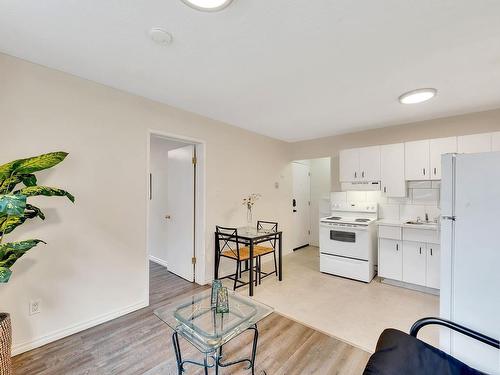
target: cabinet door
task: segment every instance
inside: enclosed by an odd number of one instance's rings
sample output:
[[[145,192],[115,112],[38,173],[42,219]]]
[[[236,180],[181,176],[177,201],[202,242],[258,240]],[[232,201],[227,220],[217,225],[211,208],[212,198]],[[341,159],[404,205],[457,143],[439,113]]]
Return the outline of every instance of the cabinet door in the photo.
[[[339,156],[339,178],[341,182],[359,181],[360,177],[359,170],[359,149],[349,149],[340,151]]]
[[[441,155],[448,153],[453,153],[457,152],[457,137],[447,137],[449,138],[430,139],[430,178],[433,180],[441,180]]]
[[[405,148],[403,143],[400,144],[384,145],[380,147],[381,173],[381,186],[382,194],[388,197],[406,197],[405,164]]]
[[[470,153],[491,152],[491,147],[492,137],[491,133],[476,134],[464,136],[459,136],[457,141],[459,153]]]
[[[403,241],[403,281],[409,283],[426,286],[426,244],[422,243],[407,241]]]
[[[429,158],[430,158],[429,151],[429,140],[410,142],[405,143],[405,174],[407,180],[426,180],[430,179],[429,166],[430,165]]]
[[[491,141],[492,145],[492,151],[500,151],[500,132],[495,132],[497,133],[492,133],[491,137],[492,137]]]
[[[439,289],[440,285],[440,246],[436,244],[427,244],[427,259],[426,286],[433,288]]]
[[[380,146],[372,146],[372,147],[359,148],[359,171],[361,174],[361,180],[366,181],[380,181]]]
[[[381,238],[379,240],[379,247],[378,251],[379,255],[378,264],[378,275],[381,277],[397,280],[402,280],[402,245],[401,241]]]

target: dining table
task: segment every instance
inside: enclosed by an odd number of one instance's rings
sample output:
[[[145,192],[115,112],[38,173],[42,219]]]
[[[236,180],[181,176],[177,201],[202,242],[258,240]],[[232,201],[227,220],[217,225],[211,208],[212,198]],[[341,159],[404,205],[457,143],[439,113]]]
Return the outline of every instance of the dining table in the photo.
[[[245,244],[249,249],[249,269],[253,271],[254,263],[254,248],[257,244],[273,240],[276,238],[278,258],[278,280],[282,281],[283,277],[282,256],[282,231],[278,231],[266,229],[258,229],[257,227],[249,226],[245,226],[243,227],[238,227],[237,230],[238,242],[241,244]],[[254,273],[249,271],[249,296],[254,296]],[[220,248],[220,243],[218,233],[215,231],[215,260],[219,256]],[[215,262],[214,279],[219,279],[219,267],[217,266],[217,262]]]

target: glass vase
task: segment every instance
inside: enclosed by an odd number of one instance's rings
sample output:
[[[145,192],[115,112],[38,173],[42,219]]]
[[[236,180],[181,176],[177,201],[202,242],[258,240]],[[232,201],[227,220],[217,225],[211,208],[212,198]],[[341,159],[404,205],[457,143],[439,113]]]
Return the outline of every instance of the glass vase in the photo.
[[[247,227],[252,227],[253,220],[252,219],[252,210],[253,209],[249,208],[247,210]]]

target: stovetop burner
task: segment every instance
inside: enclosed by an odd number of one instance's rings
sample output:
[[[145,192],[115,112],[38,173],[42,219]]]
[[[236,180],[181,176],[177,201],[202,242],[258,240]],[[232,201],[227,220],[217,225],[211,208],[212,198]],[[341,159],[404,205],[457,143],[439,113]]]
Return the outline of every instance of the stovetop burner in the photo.
[[[356,221],[354,222],[367,222],[371,221],[371,219],[363,218],[359,218],[354,220]]]
[[[340,220],[343,218],[336,216],[331,216],[333,217],[328,217],[327,220]]]

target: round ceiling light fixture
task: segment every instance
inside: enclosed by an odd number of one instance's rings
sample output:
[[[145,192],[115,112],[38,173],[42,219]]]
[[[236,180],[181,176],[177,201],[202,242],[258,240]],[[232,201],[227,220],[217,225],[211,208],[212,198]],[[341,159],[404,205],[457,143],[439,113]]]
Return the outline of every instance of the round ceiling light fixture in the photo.
[[[233,0],[180,0],[189,6],[195,9],[202,11],[210,11],[208,12],[218,11],[223,9],[230,5]]]
[[[172,35],[167,31],[164,29],[160,27],[154,27],[150,29],[149,34],[150,38],[156,43],[162,45],[168,45],[172,43],[173,39]]]
[[[399,97],[400,104],[415,104],[424,102],[429,100],[436,96],[437,92],[436,88],[422,88],[407,92],[403,94]]]

